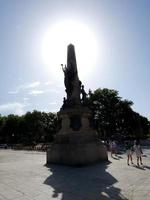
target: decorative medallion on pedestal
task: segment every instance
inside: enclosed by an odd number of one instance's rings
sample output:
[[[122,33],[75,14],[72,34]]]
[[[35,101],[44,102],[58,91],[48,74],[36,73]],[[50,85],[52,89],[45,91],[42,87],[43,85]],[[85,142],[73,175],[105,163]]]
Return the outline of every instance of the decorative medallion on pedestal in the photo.
[[[67,66],[61,65],[64,73],[64,82],[66,90],[66,95],[67,97],[63,99],[63,104],[60,110],[57,114],[61,122],[61,128],[56,135],[54,142],[51,147],[47,152],[47,164],[51,163],[71,165],[76,165],[74,166],[82,165],[86,165],[97,161],[104,160],[108,160],[106,147],[104,146],[98,138],[96,132],[90,125],[91,112],[87,105],[87,95],[85,91],[81,81],[79,80],[76,61],[75,51],[74,47],[71,43],[68,47],[67,58]]]

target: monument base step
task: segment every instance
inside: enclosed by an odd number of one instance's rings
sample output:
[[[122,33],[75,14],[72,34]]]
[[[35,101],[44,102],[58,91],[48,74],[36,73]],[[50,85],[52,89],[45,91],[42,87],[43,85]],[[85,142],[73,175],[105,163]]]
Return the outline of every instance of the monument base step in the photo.
[[[79,134],[75,135],[72,135],[72,136],[68,134],[68,136],[60,136],[55,140],[56,142],[48,149],[47,154],[47,164],[53,163],[54,164],[61,164],[79,166],[91,164],[95,162],[102,161],[106,161],[108,160],[107,151],[105,145],[104,145],[93,137],[93,135],[88,135],[88,138]]]

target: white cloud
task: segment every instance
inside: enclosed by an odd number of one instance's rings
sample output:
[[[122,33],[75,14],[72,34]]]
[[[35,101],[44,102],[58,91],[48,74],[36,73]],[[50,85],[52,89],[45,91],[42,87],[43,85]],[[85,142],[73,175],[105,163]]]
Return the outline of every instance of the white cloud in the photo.
[[[21,115],[25,113],[24,108],[25,106],[26,105],[21,103],[15,102],[11,103],[9,103],[0,105],[0,113],[4,115],[12,114]]]
[[[25,89],[31,88],[35,88],[39,87],[41,83],[38,81],[25,85]]]
[[[16,90],[14,91],[9,91],[8,94],[16,94],[20,91]]]
[[[32,95],[36,96],[44,93],[44,91],[40,90],[32,90],[28,93],[31,95]]]
[[[59,94],[60,92],[60,90],[52,88],[45,91],[48,92]]]
[[[48,103],[51,105],[56,105],[56,102],[50,102],[52,103]]]
[[[32,89],[37,88],[42,84],[38,81],[30,83],[26,84],[23,84],[17,87],[16,90],[9,91],[8,94],[16,94],[20,92],[20,91]]]
[[[43,84],[47,85],[53,85],[53,82],[49,81],[48,81]]]
[[[24,101],[27,101],[31,98],[26,97],[23,98]]]
[[[48,93],[54,93],[58,94],[61,92],[59,90],[55,89],[50,89],[38,90],[34,89],[36,90],[30,90],[28,94],[36,96],[41,94]]]
[[[22,92],[25,94],[32,95],[36,96],[44,93],[52,93],[59,94],[60,92],[60,85],[53,87],[52,88],[53,83],[49,81],[42,83],[38,81],[33,82],[24,84],[23,84],[19,86],[14,90],[8,92],[8,94],[14,95],[19,93]]]
[[[34,82],[26,84],[20,85],[18,88],[18,90],[22,90],[31,89],[39,87],[41,83],[39,81],[35,81],[37,82]]]

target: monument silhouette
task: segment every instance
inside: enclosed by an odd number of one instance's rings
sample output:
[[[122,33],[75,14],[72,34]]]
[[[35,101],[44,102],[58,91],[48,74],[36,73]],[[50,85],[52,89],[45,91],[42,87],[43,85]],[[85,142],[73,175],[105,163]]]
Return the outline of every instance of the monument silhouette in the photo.
[[[66,98],[64,97],[63,105],[58,113],[58,117],[60,121],[61,127],[57,134],[51,147],[47,151],[47,164],[52,163],[58,164],[75,165],[73,166],[86,165],[97,161],[104,160],[108,160],[106,148],[98,138],[96,130],[92,127],[91,122],[90,124],[92,115],[91,111],[88,107],[87,100],[87,95],[85,91],[81,81],[79,80],[74,45],[70,44],[67,51],[67,66],[62,65],[62,69],[64,73],[64,82],[66,90]]]

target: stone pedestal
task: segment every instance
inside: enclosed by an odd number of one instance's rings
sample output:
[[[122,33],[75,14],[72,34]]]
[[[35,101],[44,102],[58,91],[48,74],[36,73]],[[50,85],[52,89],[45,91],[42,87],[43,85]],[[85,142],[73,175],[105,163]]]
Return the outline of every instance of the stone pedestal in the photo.
[[[69,108],[59,111],[58,115],[61,120],[61,126],[62,126],[60,130],[57,134],[53,144],[49,150],[48,148],[47,155],[47,164],[51,163],[60,164],[72,165],[76,166],[85,165],[96,162],[102,160],[108,160],[106,147],[105,147],[97,137],[97,133],[96,132],[90,125],[90,119],[91,115],[90,111],[87,107],[81,106],[77,106],[73,108]]]

